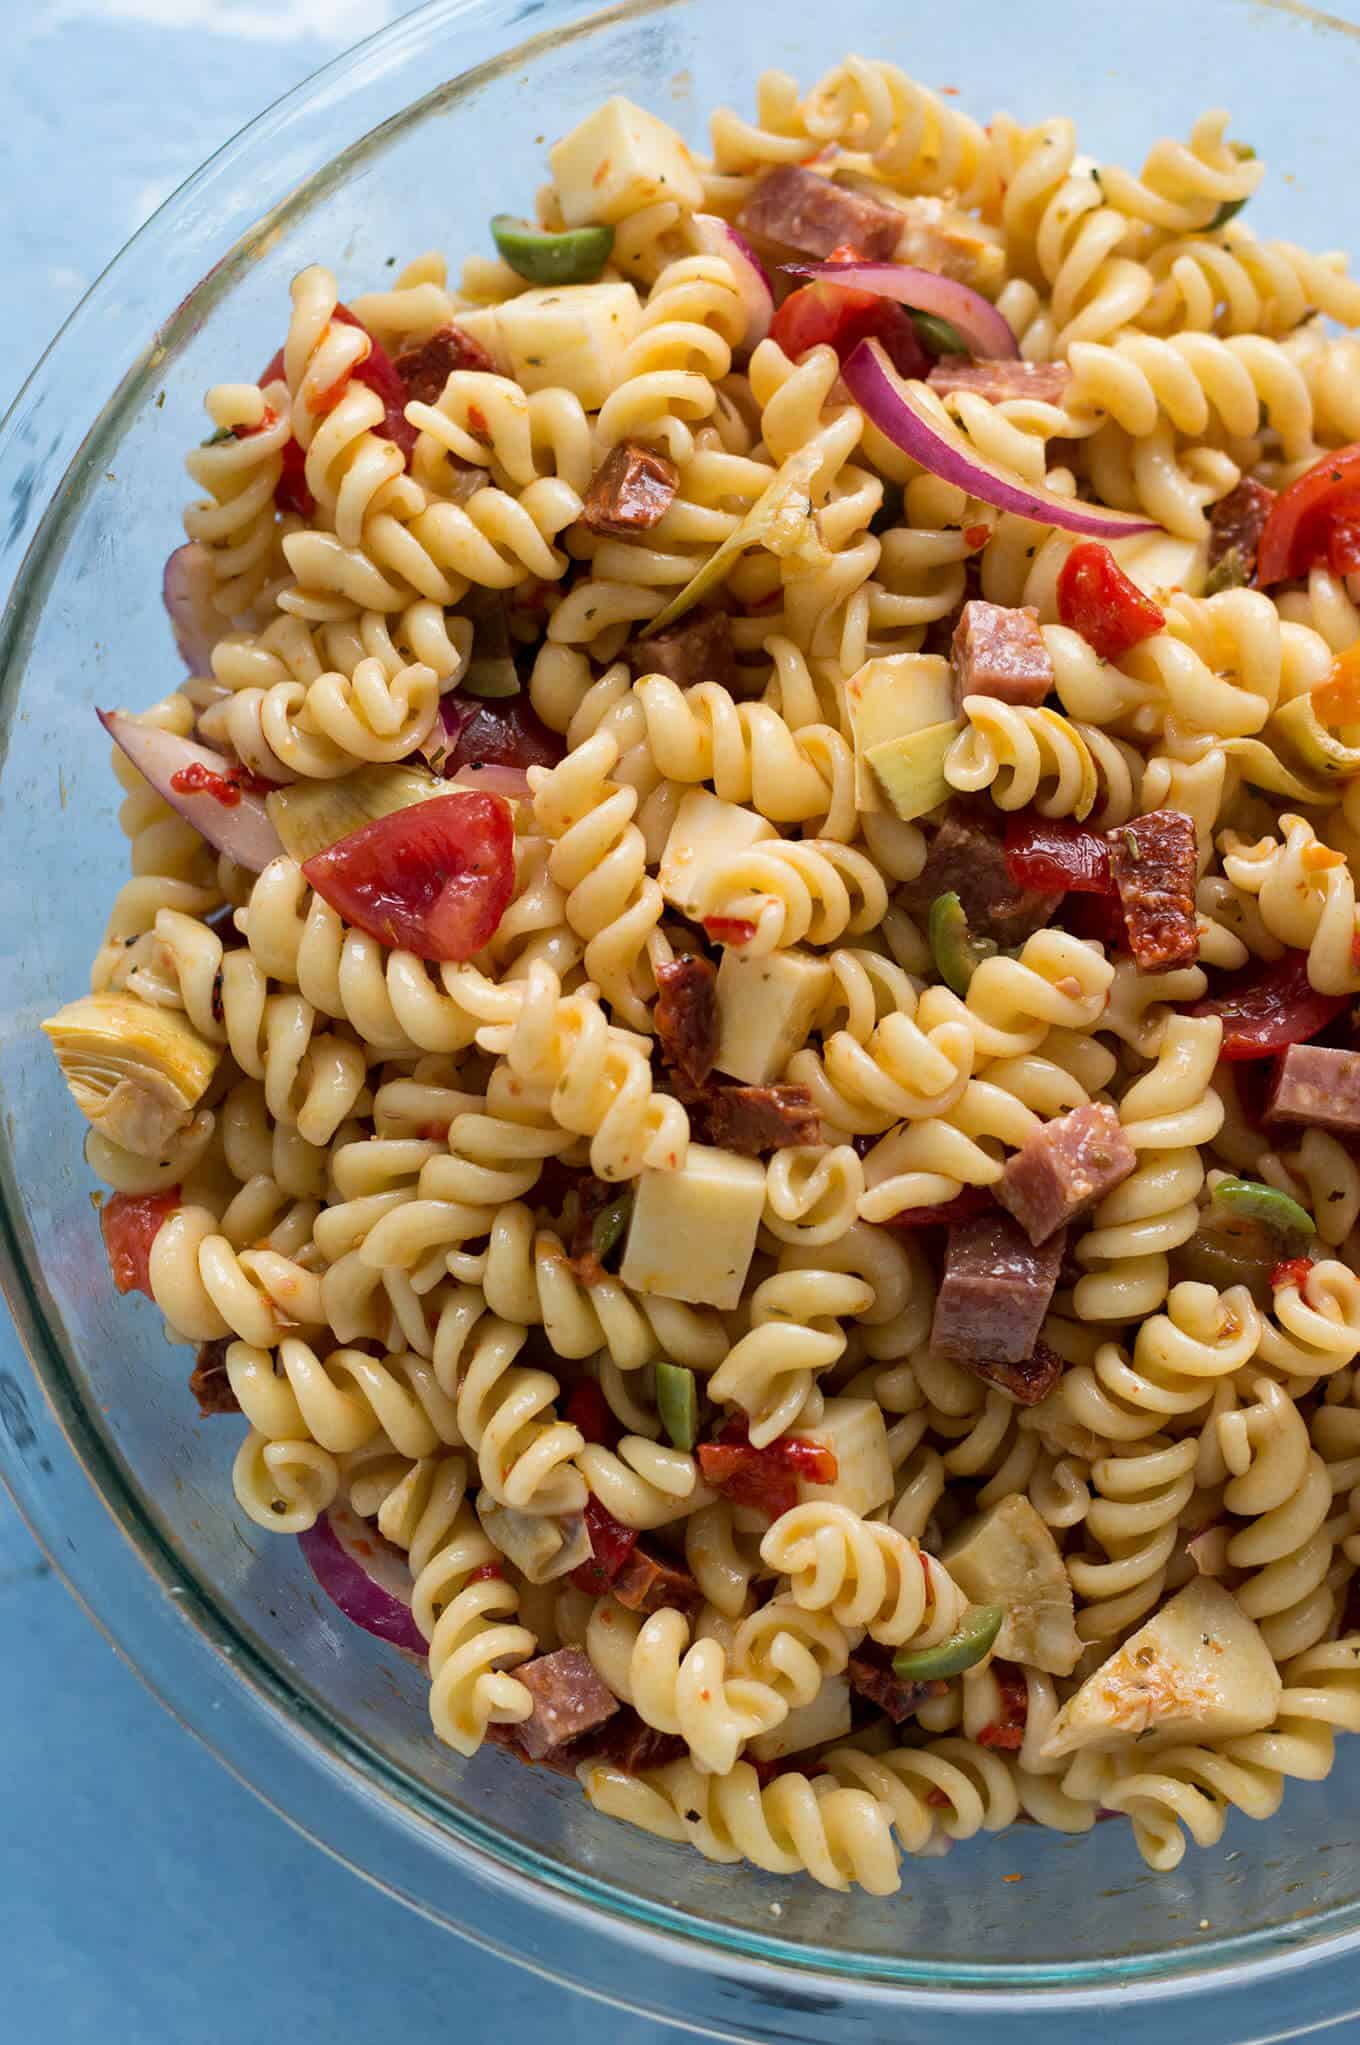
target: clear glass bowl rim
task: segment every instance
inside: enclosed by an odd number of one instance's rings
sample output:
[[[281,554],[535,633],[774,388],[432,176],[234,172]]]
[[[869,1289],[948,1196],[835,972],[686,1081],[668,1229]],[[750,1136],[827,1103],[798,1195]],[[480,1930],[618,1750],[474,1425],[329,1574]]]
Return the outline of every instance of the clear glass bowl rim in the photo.
[[[1302,1927],[1267,1927],[1122,1959],[963,1970],[912,1960],[890,1973],[843,1953],[696,1923],[577,1871],[572,1877],[428,1796],[333,1724],[325,1724],[186,1574],[149,1522],[87,1417],[45,1320],[40,1277],[30,1267],[10,1211],[11,1184],[0,1133],[5,1199],[0,1205],[0,1284],[45,1403],[34,1410],[17,1382],[0,1371],[0,1478],[68,1589],[163,1705],[278,1814],[359,1874],[433,1920],[516,1962],[621,2006],[650,2011],[713,2036],[747,2037],[758,2008],[778,2016],[771,2038],[790,2038],[796,2011],[834,2010],[837,2022],[914,2009],[933,2017],[1015,2018],[1017,1988],[1031,2021],[1106,2008],[1111,1985],[1142,2005],[1202,1993],[1258,1989],[1266,1976],[1336,1965],[1360,1948],[1360,1903],[1313,1914]],[[422,102],[407,95],[386,106],[382,90],[453,22],[502,15],[506,26],[532,18],[539,31],[437,89],[510,70],[549,42],[588,36],[610,22],[659,13],[683,0],[633,0],[599,11],[586,0],[429,0],[307,78],[234,136],[167,200],[99,276],[39,360],[0,426],[0,500],[19,507],[0,541],[0,587],[13,585],[0,622],[0,758],[10,735],[13,683],[63,549],[65,483],[146,393],[157,362],[187,325],[205,317],[244,251],[301,188],[341,178],[379,128]],[[535,1918],[547,1911],[602,1948],[633,1947],[652,1973],[650,1989],[621,1988],[613,1966],[588,1965],[578,1944],[571,1973],[538,1957]],[[118,386],[91,424],[81,349],[96,326]],[[182,224],[225,253],[206,275],[179,275],[166,254]],[[477,1905],[454,1918],[431,1902],[451,1841]],[[35,476],[19,422],[44,399],[55,403],[59,426]],[[336,153],[336,110],[368,96],[384,109]],[[1257,5],[1357,37],[1356,26],[1291,0],[1254,0]],[[701,1983],[741,1998],[743,2031],[729,2031],[734,2004]],[[182,297],[168,320],[158,314],[177,283]],[[834,2003],[800,1993],[816,1985],[834,1994]],[[124,1540],[108,1543],[110,1519]]]

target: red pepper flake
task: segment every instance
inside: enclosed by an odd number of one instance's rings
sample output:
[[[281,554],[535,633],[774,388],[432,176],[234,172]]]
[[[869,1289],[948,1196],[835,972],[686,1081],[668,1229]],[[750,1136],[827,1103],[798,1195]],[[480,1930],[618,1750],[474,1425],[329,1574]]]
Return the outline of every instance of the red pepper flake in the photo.
[[[1024,1730],[1019,1727],[990,1722],[977,1733],[977,1744],[985,1748],[1007,1751],[1018,1751],[1023,1744]]]
[[[747,919],[717,915],[703,919],[703,926],[706,933],[713,942],[740,947],[748,944],[756,937],[757,927],[755,923]]]
[[[467,1584],[494,1579],[503,1579],[505,1574],[502,1564],[497,1560],[491,1559],[471,1570],[466,1580]]]
[[[279,416],[276,410],[266,403],[260,420],[255,425],[239,425],[233,429],[233,435],[239,441],[268,430],[276,424]]]
[[[947,1809],[951,1807],[951,1801],[947,1793],[938,1787],[934,1787],[926,1794],[925,1801],[929,1807],[939,1809]]]
[[[176,792],[183,795],[208,794],[226,809],[238,806],[241,800],[241,785],[232,772],[220,773],[206,767],[200,762],[192,762],[172,773],[169,786]]]
[[[491,437],[488,423],[482,410],[475,403],[467,407],[467,423],[474,436],[483,441],[488,441]]]
[[[992,538],[992,528],[984,523],[976,523],[963,529],[963,537],[966,543],[975,552],[986,546]]]
[[[418,1137],[425,1141],[442,1142],[447,1140],[451,1124],[432,1120],[420,1125],[417,1131]]]
[[[1313,1266],[1311,1259],[1304,1255],[1278,1263],[1271,1271],[1270,1282],[1272,1290],[1279,1290],[1290,1286],[1303,1287]]]

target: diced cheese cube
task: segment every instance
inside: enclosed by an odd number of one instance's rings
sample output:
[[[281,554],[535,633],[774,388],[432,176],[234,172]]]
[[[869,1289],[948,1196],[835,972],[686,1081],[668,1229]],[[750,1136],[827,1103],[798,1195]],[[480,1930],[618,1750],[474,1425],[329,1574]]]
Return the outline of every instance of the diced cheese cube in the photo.
[[[955,719],[954,684],[950,663],[938,655],[908,654],[872,658],[847,680],[846,694],[856,760],[856,803],[861,811],[878,811],[883,805],[881,790],[865,758],[871,749],[916,731]]]
[[[854,1398],[826,1399],[823,1417],[816,1425],[798,1425],[797,1435],[830,1449],[837,1459],[838,1474],[834,1483],[825,1486],[800,1477],[798,1485],[799,1502],[835,1502],[863,1516],[891,1499],[893,1492],[893,1467],[882,1409],[873,1400]]]
[[[830,994],[833,974],[827,960],[794,948],[761,957],[747,955],[725,948],[716,983],[719,1034],[715,1063],[719,1071],[749,1085],[767,1085],[777,1080],[795,1051],[805,1043],[816,1015]]]
[[[683,914],[698,919],[704,898],[703,885],[711,868],[777,835],[774,826],[748,809],[723,800],[704,788],[690,789],[679,805],[659,863],[658,877],[664,899]]]
[[[737,1307],[754,1250],[765,1198],[765,1173],[755,1160],[691,1142],[684,1165],[675,1171],[647,1170],[638,1179],[621,1270],[622,1283],[644,1293],[727,1310]]]
[[[615,223],[646,206],[670,198],[689,210],[702,206],[704,190],[686,145],[676,131],[652,114],[618,95],[607,100],[550,150],[549,158],[564,221],[569,227],[595,223]]]
[[[496,307],[498,356],[507,363],[510,374],[530,393],[549,387],[564,387],[573,392],[587,410],[598,409],[620,381],[623,356],[640,329],[641,303],[632,286],[622,281],[538,288],[528,291]]]
[[[1071,1674],[1083,1648],[1075,1628],[1073,1590],[1055,1538],[1027,1497],[1017,1494],[1003,1500],[980,1517],[970,1521],[946,1544],[940,1557],[955,1582],[975,1605],[1003,1605],[1007,1614],[995,1646],[998,1655],[1056,1674]]]
[[[749,1755],[762,1762],[776,1761],[809,1748],[849,1736],[852,1725],[849,1679],[842,1675],[832,1675],[825,1678],[818,1692],[806,1705],[792,1709],[779,1726],[751,1741],[747,1750]]]
[[[1245,1734],[1268,1727],[1277,1714],[1282,1688],[1279,1670],[1258,1629],[1224,1586],[1203,1576],[1192,1581],[1112,1654],[1062,1707],[1040,1752],[1044,1758],[1059,1758],[1086,1747],[1122,1747],[1141,1737],[1152,1748],[1185,1738],[1200,1742]]]

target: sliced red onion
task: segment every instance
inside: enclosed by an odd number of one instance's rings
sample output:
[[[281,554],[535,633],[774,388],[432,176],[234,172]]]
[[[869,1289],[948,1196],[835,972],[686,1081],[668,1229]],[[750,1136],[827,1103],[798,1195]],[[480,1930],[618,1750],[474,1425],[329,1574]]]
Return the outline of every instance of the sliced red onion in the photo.
[[[380,1639],[424,1661],[428,1648],[411,1612],[413,1582],[406,1558],[346,1505],[335,1504],[297,1539],[318,1584],[347,1619]]]
[[[529,800],[530,790],[526,772],[522,769],[499,764],[488,763],[484,765],[465,765],[446,779],[448,785],[501,796],[513,802]]]
[[[750,245],[737,229],[716,215],[696,214],[693,222],[704,253],[723,257],[732,268],[747,314],[746,332],[739,346],[740,353],[749,353],[767,336],[774,313],[774,293],[768,273]]]
[[[1013,512],[1039,523],[1104,539],[1160,530],[1155,519],[1093,505],[1023,481],[1018,475],[986,460],[953,424],[941,421],[929,406],[924,387],[902,382],[877,341],[861,341],[841,369],[846,387],[875,427],[926,470],[1001,511]]]
[[[973,355],[998,359],[1018,359],[1021,350],[1013,331],[995,306],[970,287],[958,281],[918,267],[887,261],[883,262],[799,262],[783,266],[793,274],[840,284],[888,299],[920,312],[932,314],[948,322],[967,344]]]
[[[227,624],[210,601],[217,583],[210,552],[199,543],[187,543],[169,554],[163,572],[163,602],[181,658],[192,675],[210,673],[210,651]]]
[[[207,791],[185,792],[173,786],[173,778],[183,769],[197,766],[218,777],[229,775],[235,763],[223,755],[177,734],[142,723],[123,711],[98,711],[104,729],[167,804],[196,829],[209,844],[249,871],[259,872],[284,851],[261,794],[247,788],[239,788],[239,800],[229,806]]]

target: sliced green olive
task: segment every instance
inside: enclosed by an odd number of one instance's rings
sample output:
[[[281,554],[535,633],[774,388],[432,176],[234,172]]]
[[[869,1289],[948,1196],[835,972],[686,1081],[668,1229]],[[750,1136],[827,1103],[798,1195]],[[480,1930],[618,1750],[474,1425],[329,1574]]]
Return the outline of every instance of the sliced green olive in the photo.
[[[1209,1284],[1221,1292],[1238,1285],[1245,1286],[1260,1305],[1270,1300],[1270,1274],[1279,1260],[1279,1241],[1260,1221],[1213,1204],[1202,1213],[1194,1236],[1170,1252],[1172,1278]]]
[[[1285,1237],[1311,1237],[1315,1232],[1314,1220],[1300,1203],[1276,1188],[1261,1183],[1239,1178],[1221,1180],[1214,1188],[1213,1200],[1231,1214],[1258,1222],[1277,1235]]]
[[[538,285],[566,285],[587,282],[597,278],[611,254],[615,230],[609,225],[590,225],[556,232],[543,229],[508,214],[499,214],[490,221],[491,232],[500,255],[515,273]]]
[[[692,1451],[698,1436],[698,1400],[695,1376],[692,1369],[667,1362],[657,1362],[654,1367],[657,1412],[671,1444],[679,1450]]]
[[[910,309],[909,315],[918,337],[929,354],[936,358],[944,356],[970,356],[973,351],[958,331],[949,322],[933,314]]]
[[[633,1197],[631,1190],[620,1194],[597,1213],[592,1223],[591,1242],[592,1251],[599,1262],[603,1265],[621,1241],[631,1216]]]
[[[937,1646],[899,1653],[893,1660],[893,1672],[905,1681],[926,1681],[958,1675],[972,1667],[984,1657],[996,1641],[1006,1616],[1003,1605],[972,1607],[957,1631]]]
[[[959,896],[952,892],[935,898],[929,911],[928,936],[936,967],[947,987],[961,998],[966,998],[973,974],[985,958],[996,955],[997,946],[989,940],[975,938],[971,932]]]
[[[1239,546],[1231,545],[1209,571],[1205,581],[1204,592],[1205,596],[1212,596],[1228,590],[1246,586],[1249,579],[1244,554]]]
[[[1217,210],[1204,231],[1213,232],[1223,227],[1239,214],[1247,202],[1245,198],[1223,202]],[[1254,161],[1257,153],[1253,145],[1233,141],[1229,146],[1239,162]]]

